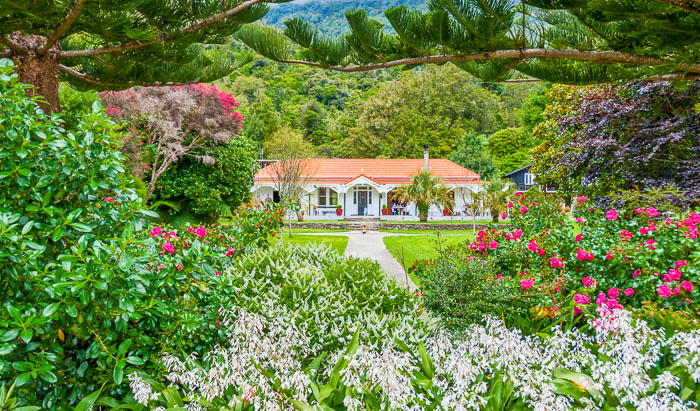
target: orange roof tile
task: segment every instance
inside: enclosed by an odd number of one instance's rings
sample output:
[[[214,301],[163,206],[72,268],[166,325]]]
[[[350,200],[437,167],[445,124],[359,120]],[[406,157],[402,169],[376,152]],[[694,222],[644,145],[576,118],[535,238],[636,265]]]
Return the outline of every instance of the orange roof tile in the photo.
[[[364,176],[380,184],[406,184],[411,182],[412,177],[421,171],[424,163],[424,159],[309,159],[308,169],[313,174],[310,183],[315,184],[345,184],[359,177]],[[446,159],[429,159],[429,166],[433,175],[441,177],[445,184],[481,184],[478,174]],[[264,183],[271,183],[275,180],[272,165],[258,171],[255,176],[255,182],[259,184]]]

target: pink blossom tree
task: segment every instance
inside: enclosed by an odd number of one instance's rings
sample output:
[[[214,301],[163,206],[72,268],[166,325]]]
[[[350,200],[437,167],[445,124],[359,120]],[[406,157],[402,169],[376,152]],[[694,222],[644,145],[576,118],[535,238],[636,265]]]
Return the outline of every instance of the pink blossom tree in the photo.
[[[130,158],[134,175],[149,181],[145,199],[146,203],[152,195],[159,177],[173,164],[185,156],[195,157],[204,164],[213,166],[217,162],[214,157],[194,153],[201,153],[200,148],[212,147],[226,143],[236,137],[242,129],[243,118],[235,109],[239,104],[233,96],[212,86],[198,85],[175,87],[147,87],[116,92],[103,92],[100,96],[108,114],[115,120],[125,125],[128,131],[124,152]]]

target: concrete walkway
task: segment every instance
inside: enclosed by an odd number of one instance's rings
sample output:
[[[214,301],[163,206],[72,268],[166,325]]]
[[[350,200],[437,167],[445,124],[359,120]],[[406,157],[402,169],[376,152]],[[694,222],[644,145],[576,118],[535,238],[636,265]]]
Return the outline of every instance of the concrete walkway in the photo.
[[[405,235],[411,234],[391,233],[372,231],[365,234],[359,231],[351,231],[349,232],[323,233],[304,233],[304,235],[343,236],[348,237],[348,243],[345,251],[345,255],[354,257],[367,258],[378,262],[383,269],[390,277],[395,278],[398,283],[407,285],[412,292],[418,288],[406,273],[403,268],[396,260],[388,250],[384,243],[383,238],[388,236]]]

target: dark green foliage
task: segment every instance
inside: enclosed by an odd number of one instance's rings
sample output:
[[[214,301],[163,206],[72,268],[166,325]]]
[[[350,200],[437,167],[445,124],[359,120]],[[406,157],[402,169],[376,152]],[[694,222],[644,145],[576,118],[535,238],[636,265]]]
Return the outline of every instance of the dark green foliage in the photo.
[[[339,66],[361,65],[370,70],[382,67],[383,62],[391,65],[454,62],[473,75],[487,81],[501,81],[514,77],[526,76],[567,84],[585,84],[643,77],[661,73],[683,77],[686,73],[700,73],[700,6],[693,2],[661,0],[639,1],[579,1],[541,0],[524,2],[505,0],[431,0],[426,2],[426,8],[399,2],[388,2],[390,7],[383,13],[391,25],[386,28],[377,19],[372,6],[346,11],[345,15],[350,31],[333,42],[327,39],[323,43],[336,46],[321,54],[314,46],[298,40],[313,29],[297,24],[288,27],[284,34],[271,32],[262,26],[249,27],[243,41],[264,55],[281,60],[302,58],[309,62],[327,66],[333,62],[343,62]],[[290,39],[311,52],[289,53],[284,56],[267,53],[271,44],[282,45]]]
[[[240,204],[248,199],[250,195],[249,188],[253,183],[253,176],[257,168],[256,158],[257,148],[254,143],[245,138],[238,137],[225,144],[214,148],[205,154],[216,159],[216,163],[212,165],[206,165],[194,158],[186,157],[179,161],[175,167],[171,167],[160,179],[155,193],[159,199],[175,200],[184,202],[185,207],[197,215],[204,216],[217,217],[223,212],[237,209]]]
[[[489,261],[482,261],[478,258],[471,257],[466,242],[465,244],[441,250],[441,254],[437,259],[421,264],[416,274],[420,279],[426,308],[438,314],[445,325],[454,330],[463,329],[470,324],[481,321],[485,315],[499,317],[525,313],[530,306],[526,303],[531,294],[521,291],[519,282],[512,278],[496,278],[497,268]]]
[[[489,137],[487,145],[488,150],[496,164],[499,176],[502,176],[509,173],[530,163],[531,159],[530,151],[534,145],[530,136],[521,128],[508,128],[496,132]]]
[[[163,350],[202,350],[219,341],[219,333],[215,325],[216,308],[206,298],[206,282],[215,276],[215,269],[222,270],[249,245],[240,241],[252,238],[265,238],[278,230],[281,223],[274,211],[250,212],[235,227],[236,238],[211,234],[206,242],[202,241],[202,233],[188,232],[172,235],[159,228],[149,234],[144,231],[144,217],[158,217],[154,212],[139,211],[140,199],[129,186],[118,149],[116,127],[95,103],[90,111],[75,115],[76,127],[71,130],[62,129],[58,118],[35,113],[34,100],[28,98],[5,60],[0,60],[0,186],[0,351],[0,381],[16,381],[21,401],[48,409],[61,409],[75,403],[101,387],[112,395],[126,396],[125,376],[137,369],[148,368],[157,373],[158,365],[151,360]]]
[[[487,151],[484,145],[484,141],[486,140],[486,136],[482,134],[468,133],[463,138],[456,150],[452,153],[451,160],[464,167],[479,174],[482,180],[489,180],[496,175],[496,164]]]

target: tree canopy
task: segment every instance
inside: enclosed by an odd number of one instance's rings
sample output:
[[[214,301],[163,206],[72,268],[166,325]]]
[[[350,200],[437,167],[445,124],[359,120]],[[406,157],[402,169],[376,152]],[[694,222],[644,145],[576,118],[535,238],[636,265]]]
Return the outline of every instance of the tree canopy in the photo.
[[[696,77],[700,75],[700,0],[635,0],[623,1],[573,0],[427,0],[427,11],[400,6],[392,7],[384,12],[395,34],[390,34],[379,21],[370,18],[363,9],[349,11],[345,15],[352,32],[339,37],[331,37],[321,34],[317,28],[299,18],[289,19],[283,32],[266,25],[248,25],[236,35],[252,48],[273,60],[310,65],[340,71],[362,71],[397,66],[452,62],[476,76],[487,81],[500,81],[519,76],[529,77],[563,83],[582,84],[643,77]],[[299,52],[291,44],[299,45],[303,50]]]
[[[58,110],[57,84],[59,79],[80,88],[122,89],[138,85],[167,85],[171,83],[209,82],[225,76],[237,67],[236,60],[245,62],[250,60],[242,55],[235,56],[230,48],[221,45],[228,43],[231,36],[245,24],[258,20],[268,12],[268,3],[280,3],[290,0],[254,0],[238,1],[216,0],[178,1],[158,0],[54,1],[42,0],[22,2],[2,0],[0,6],[0,57],[11,57],[15,63],[21,81],[35,86],[37,94],[44,96],[48,103],[45,107]]]
[[[345,13],[351,32],[337,38],[325,36],[309,23],[297,17],[287,21],[284,33],[270,26],[255,23],[268,12],[268,3],[282,3],[290,0],[205,0],[172,2],[167,0],[87,1],[58,2],[42,0],[27,2],[0,0],[3,12],[0,16],[0,56],[14,59],[20,80],[35,86],[35,93],[46,97],[44,108],[58,110],[58,77],[78,87],[121,89],[136,85],[160,85],[184,82],[207,82],[224,76],[237,67],[230,48],[220,46],[234,34],[259,53],[277,61],[302,64],[342,71],[364,71],[387,67],[452,62],[481,79],[494,82],[522,76],[564,83],[578,84],[646,77],[700,77],[700,0],[632,0],[624,1],[572,0],[427,0],[425,11],[401,5],[389,8],[384,14],[396,34],[392,34],[360,8]]]

